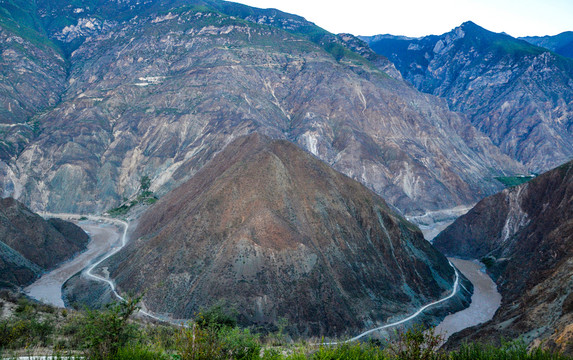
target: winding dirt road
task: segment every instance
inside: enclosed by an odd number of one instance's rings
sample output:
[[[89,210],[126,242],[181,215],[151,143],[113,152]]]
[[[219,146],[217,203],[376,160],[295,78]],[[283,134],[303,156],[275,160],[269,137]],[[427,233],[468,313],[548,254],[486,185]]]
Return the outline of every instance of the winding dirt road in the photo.
[[[394,327],[407,322],[415,318],[421,314],[425,310],[431,307],[446,301],[455,296],[458,291],[459,287],[459,277],[458,270],[449,261],[450,267],[451,265],[455,272],[455,279],[453,287],[451,293],[447,296],[439,300],[427,304],[420,308],[413,314],[401,320],[378,327],[371,329],[360,334],[348,340],[339,342],[335,342],[312,344],[315,345],[336,345],[355,341],[372,333],[377,331],[389,328]]]
[[[32,284],[25,288],[25,292],[30,296],[44,302],[60,307],[64,307],[61,295],[61,285],[81,269],[86,269],[84,275],[94,280],[107,284],[118,299],[125,300],[117,291],[113,281],[93,272],[101,263],[121,250],[127,242],[128,223],[117,219],[92,215],[41,213],[46,217],[56,217],[69,220],[78,220],[83,217],[87,219],[93,223],[80,223],[82,228],[91,234],[92,239],[87,251],[79,255],[71,261],[44,275]],[[437,332],[448,336],[467,327],[486,321],[491,318],[499,306],[501,298],[495,287],[495,283],[485,274],[476,270],[480,267],[474,262],[455,259],[450,259],[450,265],[455,269],[455,278],[451,293],[443,298],[425,305],[412,314],[398,321],[368,330],[348,340],[341,342],[322,343],[313,345],[333,345],[356,341],[374,332],[403,324],[419,316],[424,310],[448,300],[455,296],[460,287],[458,270],[452,263],[453,261],[460,270],[474,285],[476,292],[472,297],[472,303],[469,308],[449,316],[436,328]],[[160,321],[165,321],[181,326],[182,322],[159,317],[145,310],[140,310],[138,314]],[[123,230],[120,235],[117,231],[116,226],[121,226]],[[100,259],[90,265],[91,261],[96,258]]]
[[[123,229],[118,246],[106,247],[102,247],[99,241],[95,247],[97,249],[84,256],[89,250],[83,253],[78,256],[79,260],[74,259],[70,262],[73,266],[65,264],[54,270],[46,274],[25,289],[26,293],[37,300],[47,302],[56,306],[65,307],[61,295],[61,287],[68,279],[87,265],[93,260],[104,254],[104,256],[87,268],[84,273],[87,277],[99,282],[103,282],[110,286],[112,292],[119,299],[126,301],[117,291],[114,282],[99,275],[93,273],[94,269],[106,260],[121,250],[127,243],[127,233],[129,226],[128,222],[108,217],[91,215],[64,213],[50,213],[44,212],[39,214],[44,217],[54,217],[69,220],[78,220],[84,218],[91,221],[109,223],[123,227]],[[169,321],[161,318],[147,311],[140,309],[138,314],[160,321]],[[116,232],[111,229],[112,234],[108,238],[109,244],[116,244],[118,236]],[[93,234],[94,229],[83,224],[78,225]]]

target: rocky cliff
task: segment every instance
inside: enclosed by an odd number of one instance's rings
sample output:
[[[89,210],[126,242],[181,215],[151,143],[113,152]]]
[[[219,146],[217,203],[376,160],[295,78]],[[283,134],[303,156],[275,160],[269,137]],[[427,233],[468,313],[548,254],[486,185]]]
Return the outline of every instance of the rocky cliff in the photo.
[[[462,339],[500,341],[501,337],[512,339],[522,336],[527,341],[536,344],[542,341],[545,346],[554,347],[572,354],[573,322],[573,251],[573,162],[569,162],[536,178],[525,184],[505,190],[478,203],[468,214],[461,217],[434,239],[435,246],[448,255],[486,259],[490,266],[488,271],[494,278],[502,295],[502,305],[491,322],[466,330],[451,339],[452,345],[459,344]]]
[[[74,224],[58,219],[45,220],[14,199],[10,198],[0,199],[0,280],[3,286],[10,285],[23,285],[30,282],[43,271],[51,268],[87,247],[88,235]]]
[[[526,164],[531,171],[539,172],[548,170],[573,158],[573,60],[507,35],[490,32],[471,22],[466,22],[450,32],[439,36],[429,36],[416,39],[400,37],[382,36],[365,38],[373,50],[389,58],[407,80],[421,91],[445,98],[452,109],[467,114],[473,125],[485,134],[508,155]]]
[[[189,318],[201,309],[223,299],[238,310],[242,324],[272,329],[279,317],[287,317],[292,335],[339,335],[355,332],[415,312],[416,308],[446,295],[452,291],[454,272],[448,261],[427,242],[417,228],[391,210],[382,199],[359,183],[337,172],[311,154],[286,141],[272,140],[256,133],[233,141],[190,180],[166,195],[143,215],[130,243],[102,266],[107,266],[120,291],[143,294],[146,307],[157,313],[166,313],[175,318]],[[457,308],[468,294],[461,294],[446,306]]]
[[[381,70],[395,71],[387,61],[366,51],[360,42],[348,36],[336,37],[297,16],[218,1],[200,2],[154,1],[143,4],[134,1],[110,2],[72,7],[53,1],[39,1],[37,14],[50,38],[69,57],[65,87],[56,106],[36,115],[38,130],[33,139],[24,149],[0,165],[0,183],[6,195],[10,194],[35,208],[57,211],[102,211],[118,205],[123,199],[135,196],[142,175],[152,178],[151,189],[161,195],[185,181],[234,138],[255,131],[291,141],[308,150],[338,170],[361,182],[386,198],[393,205],[409,215],[471,203],[501,188],[493,177],[524,170],[521,166],[502,154],[485,136],[449,110],[443,101],[417,91],[399,79],[392,78]]]

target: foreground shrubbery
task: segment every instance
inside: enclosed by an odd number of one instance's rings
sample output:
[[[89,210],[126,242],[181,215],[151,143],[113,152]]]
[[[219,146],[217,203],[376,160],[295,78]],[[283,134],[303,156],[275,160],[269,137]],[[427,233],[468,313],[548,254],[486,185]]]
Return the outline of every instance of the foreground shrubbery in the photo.
[[[0,349],[4,358],[11,354],[53,353],[55,359],[129,360],[133,359],[184,360],[212,360],[223,359],[252,360],[256,359],[277,360],[316,360],[351,359],[398,360],[560,360],[571,359],[561,355],[547,352],[539,349],[529,352],[523,343],[513,342],[496,347],[473,344],[464,346],[457,351],[447,353],[439,350],[440,336],[418,326],[399,334],[393,342],[385,344],[375,341],[360,343],[345,343],[334,346],[316,346],[302,343],[286,344],[282,333],[284,326],[276,333],[263,337],[248,330],[237,327],[234,314],[221,304],[204,311],[196,317],[196,321],[185,328],[157,325],[146,325],[129,319],[138,309],[138,298],[111,305],[101,311],[70,312],[32,303],[21,298],[12,309],[12,316],[0,321]]]

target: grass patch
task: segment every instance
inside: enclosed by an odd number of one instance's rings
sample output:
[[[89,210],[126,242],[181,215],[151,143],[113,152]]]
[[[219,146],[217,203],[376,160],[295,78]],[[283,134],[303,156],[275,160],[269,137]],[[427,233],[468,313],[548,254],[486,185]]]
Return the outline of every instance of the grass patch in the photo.
[[[495,177],[495,179],[502,183],[504,186],[508,187],[512,187],[520,185],[529,181],[536,177],[534,176],[536,175],[523,175],[519,176],[515,176],[499,177]]]

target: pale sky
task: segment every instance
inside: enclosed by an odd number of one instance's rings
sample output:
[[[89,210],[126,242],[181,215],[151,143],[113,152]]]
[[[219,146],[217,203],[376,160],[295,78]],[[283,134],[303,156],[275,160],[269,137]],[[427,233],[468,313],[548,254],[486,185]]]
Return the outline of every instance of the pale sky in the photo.
[[[515,37],[533,35],[555,35],[564,31],[573,31],[573,0],[391,0],[263,0],[238,0],[237,2],[261,8],[274,8],[299,15],[334,34],[343,32],[359,35],[391,34],[416,37],[433,34],[437,35],[445,33],[469,20],[491,31],[498,32],[505,32]]]

